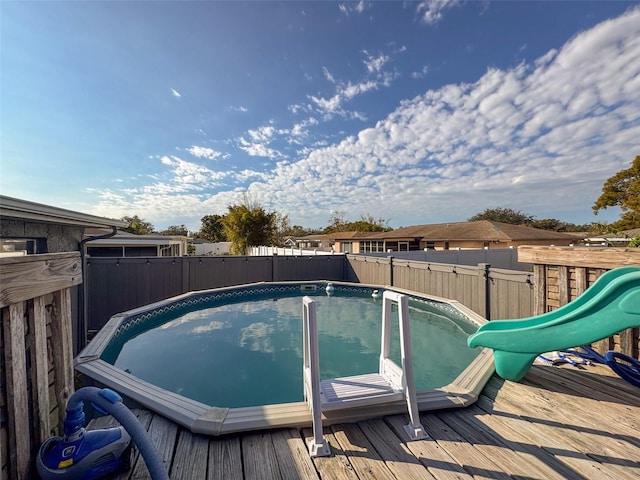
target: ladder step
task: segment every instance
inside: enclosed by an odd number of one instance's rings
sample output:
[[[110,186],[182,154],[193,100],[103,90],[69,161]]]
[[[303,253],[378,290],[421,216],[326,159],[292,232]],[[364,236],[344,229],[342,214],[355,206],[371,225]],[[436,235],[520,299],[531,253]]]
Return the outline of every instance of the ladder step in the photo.
[[[383,376],[377,373],[330,379],[319,382],[321,392],[320,399],[323,410],[331,410],[343,408],[355,407],[395,401],[404,399],[404,394],[402,390],[396,386],[391,385]]]

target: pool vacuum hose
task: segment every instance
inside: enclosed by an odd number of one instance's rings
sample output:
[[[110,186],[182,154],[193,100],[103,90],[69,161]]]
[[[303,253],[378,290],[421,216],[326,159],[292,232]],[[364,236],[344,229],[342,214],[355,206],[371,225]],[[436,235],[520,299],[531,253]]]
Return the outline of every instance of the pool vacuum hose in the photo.
[[[85,387],[75,392],[68,401],[64,426],[64,437],[52,437],[45,441],[40,448],[36,461],[38,472],[43,480],[73,480],[77,479],[92,480],[114,473],[127,465],[128,459],[128,446],[132,439],[145,461],[152,480],[169,480],[168,475],[159,454],[152,444],[146,431],[134,414],[123,404],[122,399],[117,393],[109,389],[100,389],[96,387]],[[83,401],[90,401],[97,409],[112,415],[122,426],[112,428],[86,431],[84,427],[85,417],[83,410]]]

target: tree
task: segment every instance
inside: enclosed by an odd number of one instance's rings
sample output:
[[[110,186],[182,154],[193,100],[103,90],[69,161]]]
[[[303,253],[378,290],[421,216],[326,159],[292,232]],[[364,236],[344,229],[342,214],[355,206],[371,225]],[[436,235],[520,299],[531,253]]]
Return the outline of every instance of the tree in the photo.
[[[272,241],[274,245],[279,246],[283,246],[285,238],[291,228],[291,227],[288,215],[284,214],[276,213],[274,221],[274,229]]]
[[[173,236],[188,236],[189,233],[187,227],[183,224],[179,226],[172,225],[174,226],[170,226],[166,229],[160,232],[158,232],[162,235]]]
[[[269,245],[272,244],[276,228],[276,213],[272,212],[268,213],[261,207],[254,203],[249,205],[245,204],[228,206],[228,213],[223,217],[222,221],[227,239],[231,242],[231,252],[235,255],[245,255],[249,246]]]
[[[207,215],[201,218],[201,228],[198,234],[199,237],[214,242],[224,242],[228,241],[225,231],[223,221],[224,217],[220,215]]]
[[[521,225],[530,225],[533,221],[534,217],[525,213],[508,208],[494,208],[492,209],[487,209],[482,212],[475,215],[468,219],[468,221],[475,221],[486,220],[512,224]]]
[[[141,219],[136,215],[132,217],[126,216],[121,218],[121,220],[129,223],[129,226],[121,230],[134,234],[141,235],[150,234],[155,232],[155,228],[152,224]]]
[[[328,225],[323,231],[323,233],[331,233],[343,231],[346,231],[345,227],[346,223],[344,216],[345,216],[345,212],[339,211],[331,212]]]
[[[344,218],[344,212],[332,212],[329,220],[329,224],[323,231],[323,233],[329,233],[353,231],[364,232],[380,232],[393,230],[388,225],[388,220],[380,218],[376,219],[370,214],[361,214],[359,221],[347,222]]]
[[[622,212],[619,220],[611,225],[618,230],[627,230],[636,228],[640,228],[640,154],[633,161],[630,168],[622,170],[606,180],[603,186],[601,194],[592,207],[596,216],[601,209],[605,209],[609,207],[618,206]]]

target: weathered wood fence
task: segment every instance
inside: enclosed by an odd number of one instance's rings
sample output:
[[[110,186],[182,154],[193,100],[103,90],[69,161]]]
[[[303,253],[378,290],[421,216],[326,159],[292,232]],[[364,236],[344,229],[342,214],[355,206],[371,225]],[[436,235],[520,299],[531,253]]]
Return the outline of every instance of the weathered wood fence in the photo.
[[[535,299],[534,314],[538,315],[555,309],[569,302],[579,296],[604,272],[622,266],[640,266],[640,248],[618,248],[596,247],[583,248],[563,247],[521,246],[518,250],[520,261],[534,263],[534,281]],[[610,350],[618,351],[640,360],[640,327],[625,330],[614,336],[600,341],[593,345],[600,353]]]
[[[59,431],[61,421],[60,406],[65,407],[67,400],[74,391],[72,349],[71,288],[82,282],[80,253],[75,252],[18,257],[0,258],[0,304],[2,325],[0,339],[1,366],[0,371],[0,456],[2,479],[22,479],[34,476],[31,462],[41,443],[52,434]]]

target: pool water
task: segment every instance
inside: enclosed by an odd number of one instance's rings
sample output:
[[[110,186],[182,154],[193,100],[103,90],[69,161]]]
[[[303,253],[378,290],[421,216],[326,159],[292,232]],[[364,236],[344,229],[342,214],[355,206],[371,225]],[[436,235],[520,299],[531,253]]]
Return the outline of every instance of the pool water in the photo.
[[[101,359],[148,382],[205,404],[232,408],[303,401],[302,352],[302,296],[299,291],[295,296],[285,294],[202,308],[152,322],[152,328],[113,338]],[[330,297],[319,293],[314,295],[317,305],[321,379],[376,372],[378,368],[380,349],[382,301],[363,294],[348,296],[339,293]],[[416,386],[418,391],[441,387],[451,383],[473,360],[480,351],[466,347],[466,338],[477,329],[475,325],[447,304],[416,299],[410,301],[411,335]],[[394,308],[394,322],[391,348],[395,360],[399,363],[399,345],[397,315]]]

